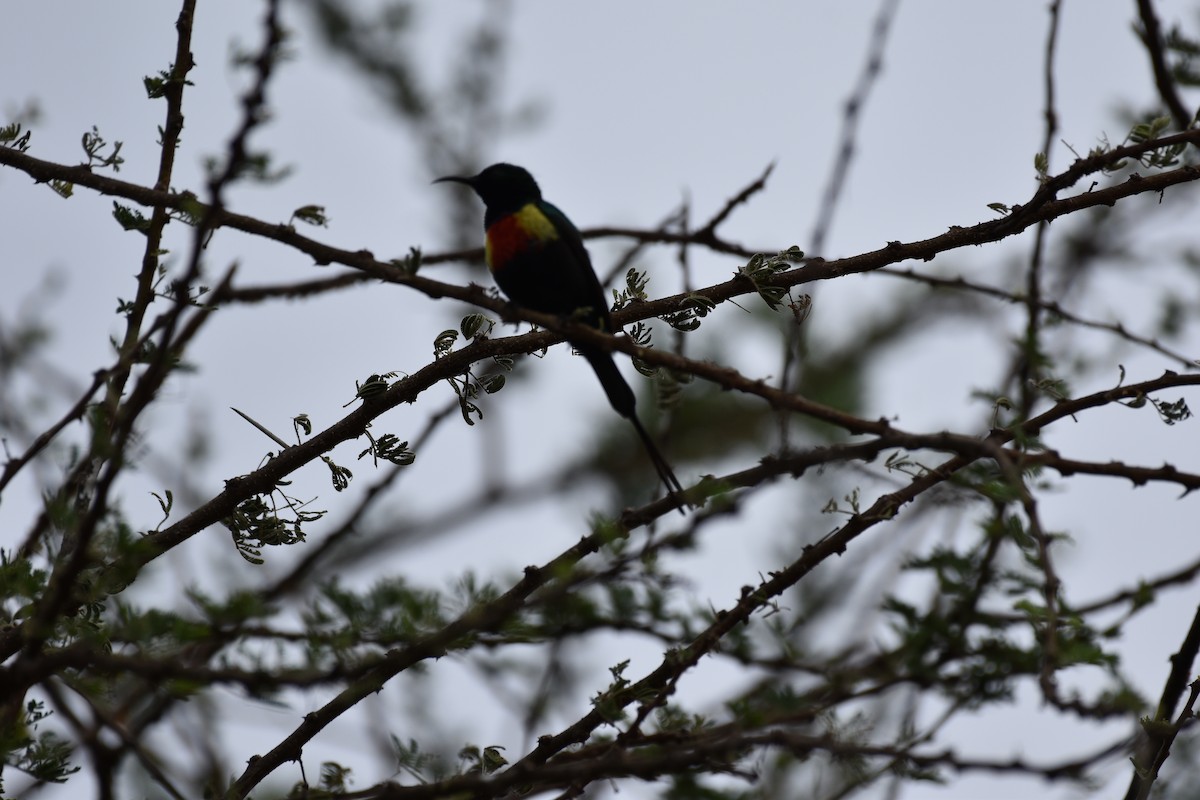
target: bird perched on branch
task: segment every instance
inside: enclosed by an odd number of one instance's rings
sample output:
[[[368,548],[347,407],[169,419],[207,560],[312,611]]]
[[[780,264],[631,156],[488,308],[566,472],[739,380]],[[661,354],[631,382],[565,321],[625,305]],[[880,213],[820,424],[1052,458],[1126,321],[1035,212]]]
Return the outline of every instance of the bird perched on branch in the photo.
[[[485,204],[485,260],[499,287],[514,304],[540,312],[562,315],[609,333],[614,332],[608,304],[578,230],[558,208],[542,199],[541,191],[531,174],[521,167],[498,162],[472,177],[448,176],[434,182],[457,182],[471,187]],[[633,424],[657,473],[682,512],[682,486],[636,414],[635,395],[613,361],[612,354],[591,344],[571,341],[595,371],[613,408]]]

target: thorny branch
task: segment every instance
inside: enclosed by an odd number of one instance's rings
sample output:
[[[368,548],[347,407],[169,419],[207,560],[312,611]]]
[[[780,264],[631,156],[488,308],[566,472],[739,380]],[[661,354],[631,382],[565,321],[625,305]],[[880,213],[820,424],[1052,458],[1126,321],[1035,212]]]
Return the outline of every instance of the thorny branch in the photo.
[[[602,743],[567,751],[612,722],[596,708],[493,777],[468,775],[422,786],[377,786],[369,796],[416,798],[457,791],[476,797],[496,797],[537,777],[540,786],[575,786],[622,775],[652,777],[689,766],[727,762],[729,771],[746,748],[770,747],[804,756],[817,751],[843,757],[878,757],[913,766],[1070,776],[1127,744],[1118,744],[1082,761],[1053,765],[963,759],[952,752],[928,753],[784,731],[705,731],[672,740],[640,730],[651,712],[664,706],[678,680],[736,629],[867,530],[898,515],[914,499],[980,460],[996,461],[1017,488],[1041,555],[1049,618],[1042,686],[1052,698],[1058,581],[1049,558],[1049,541],[1019,470],[1037,464],[1067,475],[1082,473],[1175,484],[1187,492],[1200,487],[1200,476],[1166,465],[1156,468],[1068,459],[1051,450],[1028,452],[1018,445],[1057,420],[1125,399],[1138,399],[1167,388],[1200,385],[1200,377],[1167,373],[1157,379],[1060,401],[1035,417],[981,437],[906,431],[886,420],[867,420],[769,385],[726,367],[656,350],[567,321],[513,308],[474,286],[459,286],[416,275],[416,262],[379,262],[370,252],[341,250],[300,235],[289,225],[271,224],[227,210],[222,193],[248,159],[247,140],[265,108],[265,90],[282,38],[275,2],[269,4],[254,86],[243,100],[242,125],[231,139],[225,169],[213,175],[205,203],[190,193],[169,192],[172,159],[183,120],[179,104],[191,60],[187,47],[193,3],[180,16],[178,53],[167,87],[168,115],[158,181],[152,189],[0,148],[0,161],[40,181],[64,180],[152,207],[152,229],[160,233],[172,211],[195,216],[193,247],[180,284],[189,288],[200,274],[203,242],[220,227],[236,229],[282,243],[324,264],[339,263],[355,271],[287,287],[234,288],[231,269],[213,296],[215,303],[312,294],[370,279],[387,280],[432,297],[452,297],[489,310],[507,320],[535,322],[545,331],[475,342],[396,382],[336,423],[250,474],[229,481],[224,491],[167,529],[147,535],[140,550],[123,562],[102,565],[100,570],[131,574],[161,554],[221,520],[246,498],[269,492],[278,482],[336,445],[359,435],[380,415],[485,358],[531,352],[570,338],[634,355],[647,363],[703,378],[726,389],[759,398],[774,408],[825,422],[869,440],[787,454],[716,480],[722,494],[847,459],[870,461],[886,449],[927,450],[950,455],[937,467],[919,470],[908,484],[879,497],[786,566],[744,591],[705,628],[665,656],[659,665],[608,698],[618,709],[637,705],[635,720],[617,739],[624,748]],[[347,680],[350,684],[269,752],[252,760],[229,794],[242,798],[286,761],[299,758],[304,746],[326,726],[405,669],[498,630],[534,597],[546,599],[585,576],[569,570],[606,543],[595,533],[540,567],[531,567],[507,593],[468,609],[450,624],[359,667],[266,674],[202,664],[216,646],[189,663],[151,662],[85,647],[45,648],[48,623],[80,602],[71,585],[87,565],[87,531],[95,530],[116,472],[112,465],[100,469],[78,545],[59,568],[34,617],[0,632],[0,653],[21,656],[2,670],[14,696],[52,670],[85,665],[110,672],[234,683],[251,689],[282,682],[297,686]],[[1079,160],[1004,219],[958,228],[923,242],[895,243],[869,253],[838,260],[815,259],[769,278],[769,286],[787,288],[855,273],[891,270],[899,263],[998,240],[1077,211],[1188,183],[1200,177],[1194,165],[1145,176],[1135,174],[1112,186],[1059,199],[1077,180],[1171,143],[1200,143],[1200,131],[1185,131],[1172,137],[1118,148]],[[0,474],[0,489],[86,407],[102,386],[108,388],[112,444],[118,453],[128,447],[136,419],[166,379],[169,355],[182,352],[208,317],[208,309],[192,310],[182,290],[172,308],[147,328],[142,318],[130,319],[120,357],[65,415]],[[641,242],[704,246],[716,252],[747,256],[754,252],[719,237],[717,229],[733,210],[765,185],[769,169],[696,231],[594,229],[589,236],[624,236]],[[717,303],[757,291],[741,276],[696,291],[631,305],[614,316],[621,325],[682,309],[695,293]],[[1179,653],[1159,710],[1163,719],[1182,693],[1181,681],[1196,652],[1191,633]],[[625,512],[618,521],[622,534],[653,523],[672,507],[666,498]],[[135,352],[155,335],[162,343],[130,393],[124,390]],[[1058,309],[1039,295],[1035,269],[1025,296],[1005,296],[1028,305],[1032,335],[1042,311]],[[1158,770],[1183,717],[1158,740],[1149,765]],[[309,560],[276,583],[275,591],[285,593],[305,576]],[[139,298],[150,303],[142,291],[158,262],[148,247],[139,281]],[[442,253],[419,259],[425,264],[445,263],[472,254]],[[1125,335],[1123,327],[1095,324],[1144,345],[1155,343]],[[715,508],[696,516],[694,524],[723,512]],[[1198,691],[1195,686],[1184,711],[1190,715]],[[1047,118],[1053,116],[1053,95],[1048,93]],[[86,468],[77,474],[77,485],[90,477]]]

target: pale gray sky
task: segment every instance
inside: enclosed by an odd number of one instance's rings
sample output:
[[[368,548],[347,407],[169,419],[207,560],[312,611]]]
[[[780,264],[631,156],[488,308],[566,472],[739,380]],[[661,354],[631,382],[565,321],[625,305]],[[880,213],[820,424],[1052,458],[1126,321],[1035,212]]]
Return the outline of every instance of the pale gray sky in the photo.
[[[768,250],[807,245],[840,132],[842,105],[859,75],[877,4],[799,2],[581,3],[517,0],[505,96],[544,103],[549,115],[536,131],[498,140],[490,156],[529,167],[547,195],[580,225],[650,226],[687,195],[701,220],[774,161],[769,189],[735,214],[724,230],[729,238]],[[994,217],[988,202],[1023,203],[1035,189],[1033,159],[1042,138],[1042,65],[1047,3],[902,2],[886,50],[884,71],[863,114],[856,158],[824,256],[873,251],[891,240],[912,241]],[[235,405],[283,434],[293,413],[307,412],[320,428],[341,417],[357,378],[424,365],[436,332],[455,325],[462,311],[389,286],[372,285],[318,301],[227,310],[193,351],[201,373],[172,380],[154,420],[183,436],[189,414],[211,422],[216,458],[197,479],[215,492],[224,478],[253,469],[270,445],[226,409]],[[238,188],[229,201],[237,211],[280,222],[307,202],[325,205],[332,223],[310,235],[332,244],[388,257],[438,249],[445,195],[375,96],[317,48],[298,14],[288,9],[296,55],[269,90],[274,119],[253,140],[296,171],[282,186]],[[44,111],[30,151],[39,158],[80,161],[79,136],[92,127],[125,143],[120,177],[149,184],[157,167],[154,144],[164,105],[146,100],[140,79],[170,65],[176,4],[165,2],[87,3],[46,0],[9,7],[0,34],[0,111],[6,117],[30,99]],[[80,382],[108,361],[118,298],[130,296],[142,241],[110,219],[111,200],[81,189],[67,202],[13,170],[0,170],[0,218],[4,225],[0,320],[11,320],[51,274],[62,288],[44,311],[56,324],[53,361]],[[1043,506],[1049,526],[1074,530],[1077,546],[1059,564],[1067,585],[1085,602],[1138,575],[1153,576],[1194,558],[1198,500],[1158,486],[1131,492],[1111,481],[1085,480]],[[1105,138],[1121,140],[1118,102],[1152,97],[1150,70],[1130,30],[1134,6],[1129,0],[1066,0],[1056,73],[1060,140],[1051,154],[1052,173]],[[406,479],[396,503],[411,511],[444,505],[446,476],[483,458],[488,437],[507,440],[515,426],[540,430],[543,439],[496,468],[531,479],[556,468],[556,448],[591,435],[578,418],[538,413],[566,399],[573,383],[593,380],[583,362],[555,349],[552,368],[488,405],[487,433],[458,424],[443,429]],[[228,66],[232,43],[251,48],[260,40],[258,3],[200,2],[176,188],[202,189],[201,159],[221,152],[236,122],[243,77]],[[1002,354],[978,358],[980,339],[932,330],[919,347],[898,353],[881,375],[872,414],[895,416],[910,430],[935,430],[982,418],[969,392],[993,380]],[[381,567],[438,584],[470,567],[483,572],[545,561],[584,533],[577,505],[531,509],[519,522],[548,530],[544,538],[517,537],[515,524],[466,532]],[[1195,427],[1167,429],[1152,414],[1116,408],[1094,413],[1056,432],[1052,444],[1075,456],[1198,469]],[[768,525],[754,539],[755,520],[771,520],[784,497],[767,492],[738,522],[713,530],[692,563],[695,596],[723,608],[757,572],[774,566]],[[964,755],[1011,754],[1041,760],[1087,751],[1119,730],[1028,723],[1038,699],[1029,697],[1013,711],[954,726],[949,738]],[[1129,629],[1127,664],[1145,695],[1155,698],[1198,597],[1189,587]],[[297,280],[322,275],[302,256],[234,232],[221,232],[208,253],[214,273],[236,259],[245,283]],[[854,278],[821,287],[811,322],[817,343],[855,336],[855,321],[891,298],[893,282]],[[481,3],[425,3],[416,57],[439,72]],[[970,776],[948,788],[917,787],[904,798],[1064,797],[1071,791],[1033,781]],[[988,251],[953,253],[938,262],[996,285],[1031,243],[1027,235]],[[1152,325],[1151,297],[1137,277],[1111,283],[1108,306],[1086,309],[1089,316]],[[190,580],[196,563],[232,569],[235,581],[260,581],[252,567],[218,561],[199,536],[157,572],[162,581]],[[10,487],[0,508],[0,547],[20,541],[36,498],[28,481]],[[302,715],[248,705],[239,711],[258,740],[276,741]],[[778,367],[774,350],[724,341],[731,362],[750,375],[770,376]],[[435,389],[423,407],[394,409],[378,427],[413,436],[427,412],[451,397]],[[297,494],[317,494],[334,513],[355,498],[334,496],[320,466],[297,475]],[[1149,252],[1196,229],[1195,217],[1151,226],[1138,244]],[[127,514],[151,528],[160,514],[146,487],[130,485],[123,494]],[[735,258],[697,253],[693,273],[702,284],[722,280],[740,264]],[[645,258],[655,296],[676,291],[670,253]],[[1123,361],[1132,382],[1158,376],[1170,363],[1135,352]],[[1194,19],[1192,3],[1157,2],[1163,20]],[[353,760],[353,730],[332,732]],[[589,245],[601,271],[612,244]],[[371,468],[358,461],[356,489],[369,485]],[[708,697],[703,679],[695,678],[682,690]],[[447,707],[475,691],[459,681]],[[1113,771],[1112,793],[1128,779],[1122,763]],[[501,727],[473,740],[505,740]],[[187,232],[173,225],[174,246],[182,247]],[[486,284],[486,275],[442,272]],[[352,443],[338,454],[353,463]],[[68,402],[57,396],[50,417]]]

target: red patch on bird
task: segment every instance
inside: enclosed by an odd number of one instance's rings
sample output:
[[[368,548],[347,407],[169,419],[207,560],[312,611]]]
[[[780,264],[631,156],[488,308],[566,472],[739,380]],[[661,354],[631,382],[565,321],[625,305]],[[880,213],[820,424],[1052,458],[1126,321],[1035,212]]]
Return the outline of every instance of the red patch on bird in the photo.
[[[485,256],[489,268],[494,272],[505,267],[513,258],[558,237],[558,233],[553,224],[535,203],[529,203],[516,212],[493,223],[486,231]]]
[[[513,214],[503,218],[495,223],[487,230],[485,251],[486,261],[490,270],[495,271],[504,267],[507,263],[527,246],[530,238],[523,229],[517,216]]]

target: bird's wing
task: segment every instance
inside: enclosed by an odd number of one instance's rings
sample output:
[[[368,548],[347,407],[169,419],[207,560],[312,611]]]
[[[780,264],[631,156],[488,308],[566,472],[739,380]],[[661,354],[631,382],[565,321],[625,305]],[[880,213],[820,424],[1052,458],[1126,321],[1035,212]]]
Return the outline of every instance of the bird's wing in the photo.
[[[597,277],[579,231],[565,214],[551,203],[541,201],[539,205],[542,211],[551,221],[559,232],[561,241],[572,258],[579,264],[578,277],[581,283],[579,288],[588,295],[588,304],[594,308],[603,324],[603,330],[615,333],[610,314],[610,305],[605,298],[605,293]]]

